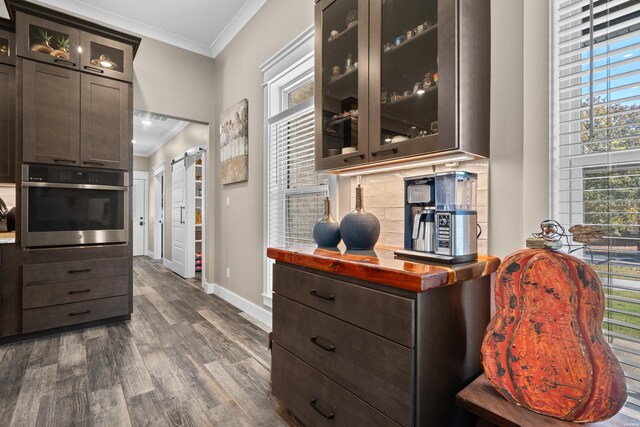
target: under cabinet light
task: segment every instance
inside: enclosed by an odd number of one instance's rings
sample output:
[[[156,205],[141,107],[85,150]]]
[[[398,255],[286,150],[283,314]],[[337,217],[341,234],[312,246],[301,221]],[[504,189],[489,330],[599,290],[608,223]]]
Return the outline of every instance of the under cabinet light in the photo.
[[[387,172],[408,169],[425,166],[445,164],[455,162],[474,160],[475,156],[464,153],[459,153],[435,158],[418,160],[409,162],[398,163],[386,165],[382,165],[377,167],[356,170],[342,173],[337,172],[338,175],[347,177],[359,175],[365,175],[383,172]]]

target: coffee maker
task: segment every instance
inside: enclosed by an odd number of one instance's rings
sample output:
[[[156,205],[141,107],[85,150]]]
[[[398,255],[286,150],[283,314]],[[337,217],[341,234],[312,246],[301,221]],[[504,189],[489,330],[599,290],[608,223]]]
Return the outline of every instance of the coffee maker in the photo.
[[[419,177],[405,178],[405,232],[404,249],[394,252],[399,257],[417,258],[452,264],[472,261],[477,259],[477,213],[476,209],[477,175],[466,171],[453,171]]]

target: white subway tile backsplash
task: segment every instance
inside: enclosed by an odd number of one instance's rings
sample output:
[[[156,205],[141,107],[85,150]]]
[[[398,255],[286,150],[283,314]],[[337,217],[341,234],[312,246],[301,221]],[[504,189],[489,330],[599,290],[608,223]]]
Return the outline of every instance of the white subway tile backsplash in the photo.
[[[15,186],[11,185],[0,185],[0,196],[3,200],[9,209],[10,208],[15,207],[16,203],[15,199],[16,199],[15,192]]]
[[[408,177],[432,174],[434,169],[430,166],[402,171],[397,171],[365,175],[361,176],[361,184],[364,189],[365,203],[365,210],[377,216],[381,223],[381,234],[378,244],[383,245],[400,247],[404,245],[404,185],[403,178]],[[478,220],[483,230],[482,235],[478,243],[480,253],[487,253],[488,219],[488,171],[489,165],[488,160],[475,160],[467,162],[461,162],[457,168],[448,168],[443,165],[436,166],[436,172],[443,172],[457,169],[472,172],[478,174],[477,194]],[[355,209],[355,194],[353,190],[357,184],[357,179],[354,175],[351,180],[351,208]]]

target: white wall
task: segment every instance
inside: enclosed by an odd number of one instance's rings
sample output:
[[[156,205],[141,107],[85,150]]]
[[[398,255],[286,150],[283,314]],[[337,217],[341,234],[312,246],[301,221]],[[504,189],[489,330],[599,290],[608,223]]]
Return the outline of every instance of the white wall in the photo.
[[[492,46],[491,105],[491,139],[489,223],[489,253],[501,258],[524,246],[526,237],[539,230],[539,223],[548,217],[549,209],[549,50],[549,6],[546,0],[492,0]]]

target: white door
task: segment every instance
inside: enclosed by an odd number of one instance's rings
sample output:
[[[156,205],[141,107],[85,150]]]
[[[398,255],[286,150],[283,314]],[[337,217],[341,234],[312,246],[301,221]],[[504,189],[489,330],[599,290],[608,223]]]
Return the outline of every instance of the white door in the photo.
[[[132,219],[133,241],[133,256],[140,256],[144,255],[145,237],[145,228],[146,218],[145,213],[146,191],[146,181],[142,179],[133,179],[132,200]]]
[[[186,214],[186,177],[185,162],[182,160],[172,165],[172,216],[171,220],[172,232],[172,268],[174,272],[184,277],[186,276],[185,249],[186,251]]]

